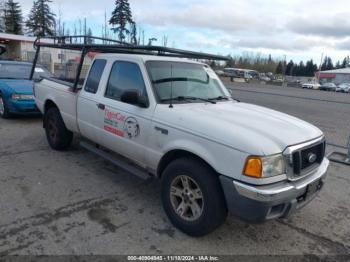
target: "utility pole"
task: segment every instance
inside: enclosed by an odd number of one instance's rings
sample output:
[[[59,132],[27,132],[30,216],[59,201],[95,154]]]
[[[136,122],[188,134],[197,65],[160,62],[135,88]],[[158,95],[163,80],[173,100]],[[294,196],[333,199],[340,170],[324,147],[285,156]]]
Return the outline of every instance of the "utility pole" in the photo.
[[[107,13],[105,9],[105,19],[104,34],[104,38],[107,38]]]
[[[321,59],[319,69],[316,79],[317,79],[317,82],[320,82],[320,78],[322,67],[323,62],[323,58],[324,54],[322,52]]]

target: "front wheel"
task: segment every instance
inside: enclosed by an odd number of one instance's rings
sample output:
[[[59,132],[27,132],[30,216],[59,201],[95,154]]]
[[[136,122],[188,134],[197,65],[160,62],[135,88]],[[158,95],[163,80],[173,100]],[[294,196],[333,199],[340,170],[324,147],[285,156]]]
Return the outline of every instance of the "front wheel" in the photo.
[[[173,225],[188,235],[197,237],[205,235],[213,231],[223,223],[227,216],[227,208],[221,185],[216,173],[208,166],[204,163],[198,160],[191,158],[180,158],[169,164],[162,175],[162,202],[166,213]]]
[[[58,108],[54,107],[49,109],[48,110],[44,116],[44,124],[47,138],[48,142],[52,149],[59,150],[59,151],[67,149],[70,145],[72,141],[73,137],[73,133],[67,129],[64,123]]]

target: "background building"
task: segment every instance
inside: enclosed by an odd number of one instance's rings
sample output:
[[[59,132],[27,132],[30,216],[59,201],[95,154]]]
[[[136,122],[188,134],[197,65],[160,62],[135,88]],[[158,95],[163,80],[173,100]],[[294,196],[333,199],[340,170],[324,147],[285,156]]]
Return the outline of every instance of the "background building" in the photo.
[[[317,73],[317,77],[319,78],[320,82],[332,82],[336,84],[346,83],[350,83],[350,68],[343,68],[341,69],[337,69],[333,70],[323,71]]]
[[[40,54],[39,61],[38,63],[44,66],[51,72],[58,77],[69,79],[74,78],[76,72],[76,68],[80,60],[80,52],[68,50],[55,49],[51,48],[42,48]],[[34,58],[35,54],[34,43],[37,37],[31,37],[29,36],[0,33],[0,44],[5,46],[7,50],[3,55],[1,55],[0,59],[23,61],[32,62]],[[96,53],[89,53],[84,61],[84,65],[82,71],[82,77],[85,76],[95,54]],[[44,39],[40,41],[51,41],[47,39]]]

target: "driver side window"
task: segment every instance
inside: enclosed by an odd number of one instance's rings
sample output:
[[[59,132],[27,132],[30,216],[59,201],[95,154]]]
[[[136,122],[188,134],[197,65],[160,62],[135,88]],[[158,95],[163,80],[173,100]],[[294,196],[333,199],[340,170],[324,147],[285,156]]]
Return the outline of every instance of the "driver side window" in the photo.
[[[113,65],[108,82],[106,90],[105,97],[119,101],[121,101],[121,96],[125,90],[138,90],[141,96],[146,96],[146,90],[145,85],[141,71],[138,65],[134,63],[130,62],[120,61],[116,61]]]

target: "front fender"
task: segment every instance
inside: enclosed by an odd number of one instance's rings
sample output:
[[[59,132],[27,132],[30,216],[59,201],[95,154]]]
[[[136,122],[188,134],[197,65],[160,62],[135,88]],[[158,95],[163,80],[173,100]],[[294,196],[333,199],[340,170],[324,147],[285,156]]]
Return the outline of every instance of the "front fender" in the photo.
[[[180,150],[188,152],[204,160],[208,164],[219,174],[234,178],[235,179],[239,179],[242,173],[243,167],[248,156],[248,154],[243,152],[238,151],[226,146],[210,141],[192,136],[194,137],[188,139],[184,138],[171,140],[165,144],[162,150],[163,156],[168,153],[175,150]]]

